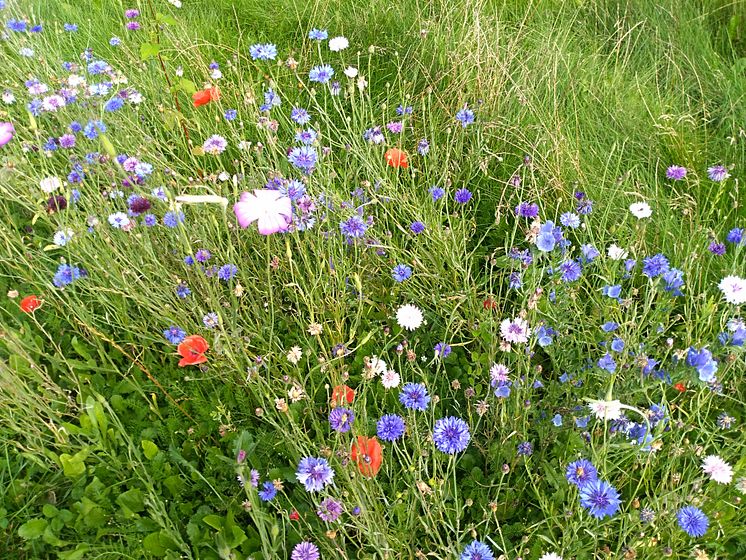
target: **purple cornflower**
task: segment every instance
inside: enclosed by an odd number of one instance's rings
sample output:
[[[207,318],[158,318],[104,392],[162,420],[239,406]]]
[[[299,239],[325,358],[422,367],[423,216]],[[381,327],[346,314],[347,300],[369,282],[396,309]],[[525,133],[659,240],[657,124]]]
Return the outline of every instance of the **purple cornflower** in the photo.
[[[430,401],[430,397],[424,384],[420,383],[407,383],[402,389],[399,395],[399,400],[407,409],[423,411],[426,410]]]
[[[183,341],[186,336],[186,332],[177,326],[173,325],[167,329],[163,331],[164,337],[172,344],[178,344]]]
[[[429,189],[429,192],[431,196],[433,201],[436,201],[440,199],[444,196],[445,192],[446,191],[442,188],[437,186],[434,186]]]
[[[687,170],[685,167],[674,165],[667,167],[666,178],[673,180],[681,180],[685,178],[687,174]]]
[[[294,107],[291,111],[290,118],[296,123],[300,125],[304,125],[309,123],[311,119],[310,115],[306,109],[298,107]]]
[[[143,217],[143,222],[146,226],[151,227],[155,226],[157,223],[157,218],[154,214],[148,214]]]
[[[402,437],[406,428],[404,420],[399,416],[395,414],[389,414],[381,417],[377,423],[377,434],[380,439],[384,441],[396,441]]]
[[[433,433],[433,440],[438,450],[447,454],[454,454],[462,452],[468,445],[470,438],[470,434],[468,424],[460,418],[451,416],[450,417],[442,418],[435,422]]]
[[[214,312],[210,312],[203,317],[203,323],[205,327],[211,329],[216,327],[219,323],[219,316]]]
[[[403,123],[400,121],[395,121],[387,124],[386,126],[390,132],[397,134],[402,132],[403,128]]]
[[[320,555],[318,547],[314,544],[310,542],[305,541],[295,545],[291,554],[291,560],[320,560]]]
[[[702,537],[706,532],[709,525],[709,520],[706,514],[699,508],[692,506],[685,506],[678,511],[676,516],[679,527],[687,533],[691,537]]]
[[[559,267],[560,272],[562,273],[561,276],[562,281],[568,283],[576,281],[582,276],[582,269],[580,264],[576,261],[564,261]]]
[[[299,464],[296,473],[296,477],[304,486],[307,491],[312,492],[320,491],[326,486],[332,483],[335,473],[325,458],[304,457]]]
[[[354,412],[351,409],[336,407],[329,414],[329,423],[332,429],[338,432],[343,433],[350,431],[355,418]]]
[[[422,233],[426,228],[425,224],[423,222],[419,221],[415,221],[410,225],[410,229],[413,233],[418,234]]]
[[[260,475],[259,471],[255,469],[251,469],[250,472],[250,483],[252,487],[257,488],[258,488]]]
[[[202,248],[196,251],[194,256],[196,261],[202,263],[206,262],[212,257],[211,252],[207,249]]]
[[[717,182],[721,182],[725,180],[730,177],[730,174],[725,166],[721,165],[717,165],[711,167],[707,169],[708,176],[712,181]]]
[[[147,198],[137,195],[132,195],[128,200],[129,210],[133,216],[138,216],[148,211],[151,207],[151,203]]]
[[[408,279],[412,276],[412,270],[409,266],[402,264],[398,264],[393,268],[392,272],[392,276],[395,281],[401,283]]]
[[[450,355],[452,351],[451,346],[444,342],[438,342],[434,347],[434,352],[436,358],[444,359]]]
[[[184,299],[190,295],[191,294],[191,290],[190,289],[186,284],[182,282],[176,288],[176,294],[180,299]]]
[[[456,191],[454,197],[455,201],[460,204],[466,204],[472,197],[472,193],[466,188],[461,188]]]
[[[539,212],[539,208],[537,204],[533,203],[524,202],[520,202],[515,208],[515,212],[516,216],[526,218],[533,218],[537,217]]]
[[[363,236],[368,228],[368,226],[364,220],[360,216],[356,214],[345,220],[340,223],[340,228],[343,235],[349,239],[359,238]]]
[[[565,475],[568,482],[580,488],[585,484],[598,478],[595,466],[589,461],[585,459],[581,459],[571,463],[567,466]]]
[[[141,27],[139,22],[135,21],[128,21],[125,26],[126,29],[130,31],[136,31],[140,29]]]
[[[58,138],[59,144],[62,148],[69,149],[74,147],[76,143],[76,137],[72,134],[64,134]]]
[[[271,501],[277,494],[277,489],[271,481],[265,481],[261,489],[258,493],[261,500],[267,502]]]
[[[218,269],[217,273],[218,279],[228,282],[237,274],[238,270],[237,266],[233,264],[225,264]]]
[[[321,503],[317,511],[317,515],[324,521],[329,522],[334,522],[339,518],[343,511],[341,503],[331,498],[326,498]]]
[[[724,243],[719,243],[713,240],[708,247],[708,251],[717,256],[725,255],[726,251],[726,247]]]
[[[587,482],[580,487],[580,502],[582,507],[586,508],[593,517],[600,519],[607,516],[613,516],[618,510],[621,503],[617,490],[607,482],[599,479],[595,479]]]
[[[124,13],[126,18],[130,19],[134,19],[138,17],[140,14],[139,10],[135,9],[126,9]]]
[[[424,156],[428,154],[430,147],[429,143],[426,139],[422,138],[417,144],[417,150],[420,155]]]

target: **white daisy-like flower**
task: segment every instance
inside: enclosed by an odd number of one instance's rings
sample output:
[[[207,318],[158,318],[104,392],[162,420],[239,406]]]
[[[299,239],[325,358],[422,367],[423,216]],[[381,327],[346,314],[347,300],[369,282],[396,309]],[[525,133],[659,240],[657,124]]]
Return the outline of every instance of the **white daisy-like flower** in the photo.
[[[59,189],[62,185],[61,180],[57,177],[48,177],[43,179],[39,183],[41,188],[45,193],[50,194]]]
[[[385,389],[389,389],[394,388],[399,386],[400,382],[400,375],[394,370],[388,370],[381,375],[381,382]]]
[[[53,237],[53,243],[58,246],[64,246],[72,239],[74,234],[73,230],[68,228],[56,232]]]
[[[15,95],[10,91],[4,91],[2,95],[2,100],[4,104],[9,105],[13,104],[15,101]]]
[[[549,553],[549,552],[541,556],[539,560],[563,560],[563,558],[559,555],[553,552]]]
[[[506,319],[501,322],[500,327],[500,331],[503,339],[509,343],[527,343],[530,335],[531,331],[526,320],[519,317],[512,319]]]
[[[491,380],[498,381],[507,381],[510,371],[506,365],[502,364],[495,363],[491,367],[489,371]]]
[[[397,322],[401,328],[409,330],[414,330],[421,326],[423,322],[423,315],[421,310],[417,307],[411,304],[407,304],[398,308],[396,315]]]
[[[733,478],[733,470],[731,466],[720,457],[716,455],[710,455],[705,458],[702,465],[703,472],[709,475],[710,479],[721,484],[729,484]]]
[[[348,39],[342,36],[338,36],[329,40],[328,46],[331,51],[336,52],[342,51],[348,47],[349,43]]]
[[[344,74],[349,78],[354,78],[358,75],[358,71],[356,67],[349,66],[344,70]]]
[[[610,259],[615,260],[620,260],[625,259],[628,255],[628,251],[622,248],[615,244],[612,244],[608,249],[607,253]]]
[[[591,411],[597,418],[607,420],[616,420],[620,418],[622,413],[622,406],[623,406],[619,400],[604,401],[602,400],[591,400],[588,405],[588,406]]]
[[[639,219],[647,218],[652,215],[652,210],[650,206],[645,202],[638,202],[630,205],[629,209],[632,214]]]
[[[729,303],[736,305],[746,303],[746,279],[734,275],[730,275],[723,278],[718,285],[718,287],[723,294],[725,300]]]
[[[302,357],[302,349],[298,346],[293,346],[288,353],[286,357],[288,361],[296,366]]]
[[[375,375],[381,375],[387,371],[387,365],[384,360],[381,359],[376,356],[372,356],[369,360],[367,365]]]

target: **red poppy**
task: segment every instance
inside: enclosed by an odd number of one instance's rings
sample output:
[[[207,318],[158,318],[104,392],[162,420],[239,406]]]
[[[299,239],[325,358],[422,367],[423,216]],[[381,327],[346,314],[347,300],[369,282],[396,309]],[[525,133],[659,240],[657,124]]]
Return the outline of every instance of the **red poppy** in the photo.
[[[189,365],[196,365],[206,362],[207,358],[204,354],[209,348],[207,341],[202,337],[198,335],[191,335],[187,337],[178,345],[177,350],[182,357],[178,365],[182,367]]]
[[[23,312],[27,313],[31,313],[38,309],[42,304],[41,300],[35,295],[29,295],[22,299],[20,303],[20,307]]]
[[[293,510],[289,515],[289,519],[294,521],[299,520],[300,517],[298,512],[297,510]]]
[[[674,385],[674,387],[677,391],[682,392],[682,393],[686,391],[686,385],[682,383],[678,383]]]
[[[497,305],[497,303],[493,298],[489,297],[483,301],[483,308],[486,310],[492,310],[496,309]]]
[[[402,150],[398,148],[391,148],[385,152],[385,158],[389,166],[396,168],[402,167],[403,168],[408,168],[408,158],[407,153]]]
[[[382,462],[382,448],[376,437],[357,436],[357,443],[353,443],[351,454],[352,460],[356,462],[361,473],[365,476],[373,477],[379,472]]]
[[[336,406],[344,404],[345,400],[349,405],[354,401],[355,391],[347,385],[337,385],[333,390],[331,397],[331,406]]]
[[[210,87],[203,90],[195,92],[192,96],[194,107],[199,107],[208,103],[211,101],[219,99],[220,95],[218,88],[214,87]]]

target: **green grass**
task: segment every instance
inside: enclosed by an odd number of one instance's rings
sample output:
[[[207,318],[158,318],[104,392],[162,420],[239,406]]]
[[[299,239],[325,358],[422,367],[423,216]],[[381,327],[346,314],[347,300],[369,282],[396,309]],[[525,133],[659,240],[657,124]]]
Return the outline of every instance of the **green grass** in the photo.
[[[14,92],[17,103],[0,105],[0,121],[13,121],[17,136],[0,150],[0,525],[2,558],[288,558],[299,540],[312,540],[327,558],[457,558],[472,539],[488,542],[497,556],[535,560],[552,550],[567,560],[691,558],[696,547],[712,558],[743,558],[746,548],[742,501],[746,455],[739,423],[744,421],[743,347],[721,345],[716,338],[743,309],[724,302],[716,285],[724,275],[744,275],[744,247],[730,244],[721,258],[706,249],[733,228],[746,226],[741,183],[746,162],[746,6],[742,1],[486,1],[330,2],[187,0],[179,11],[160,0],[132,3],[91,0],[83,3],[8,1],[1,18],[44,22],[43,34],[9,33],[1,43],[2,88]],[[273,175],[302,178],[286,159],[296,128],[288,113],[294,105],[308,107],[327,153],[304,182],[317,207],[315,228],[266,237],[238,228],[231,207],[243,191],[261,188]],[[97,100],[31,118],[24,82],[34,77],[58,89],[64,61],[79,63],[86,47],[121,73],[145,101],[108,114]],[[230,206],[184,204],[185,222],[175,228],[138,226],[128,233],[108,226],[107,217],[127,205],[106,195],[128,175],[112,156],[131,155],[155,167],[145,186],[124,187],[152,199],[159,219],[181,194],[225,196]],[[595,202],[581,229],[566,231],[574,259],[581,244],[592,244],[602,252],[575,283],[562,282],[555,272],[567,256],[537,251],[530,238],[531,221],[514,217],[518,201],[537,202],[542,223],[574,209],[576,190]],[[599,419],[577,428],[588,399],[616,398],[644,413],[653,404],[665,404],[668,418],[654,432],[654,452],[643,450]],[[566,465],[581,456],[590,459],[622,496],[621,512],[599,522],[578,505],[578,491],[563,478]],[[355,435],[374,436],[378,417],[402,413],[409,427],[404,441],[384,444],[382,471],[373,479],[362,478],[348,456]],[[396,396],[364,373],[370,356],[379,356],[407,382],[424,382],[433,398],[426,413],[406,412]],[[390,169],[383,159],[384,148],[363,141],[363,130],[395,120],[399,103],[414,107],[401,135],[386,134],[386,147],[398,145],[410,153],[410,169]],[[500,322],[519,315],[558,331],[552,346],[501,346]],[[433,448],[433,422],[451,414],[467,420],[472,436],[466,452],[450,457]],[[162,332],[172,324],[210,341],[205,367],[182,367]],[[684,295],[675,298],[639,272],[642,259],[661,251],[684,273]],[[301,456],[329,457],[336,485],[319,496],[305,492],[294,473]],[[327,419],[331,389],[343,382],[356,389],[353,433],[333,433]],[[95,141],[78,134],[76,148],[45,153],[42,144],[65,133],[70,122],[102,118],[109,130]],[[49,176],[66,177],[75,161],[81,163],[87,179],[61,189],[71,205],[51,214],[38,181]],[[719,392],[711,390],[683,360],[688,347],[710,347],[718,363]],[[706,537],[691,540],[676,526],[675,513],[683,505],[698,505],[711,519]],[[225,283],[183,263],[201,247],[213,252],[212,264],[237,264],[238,276]],[[269,504],[235,482],[252,468],[284,486]],[[338,225],[360,206],[374,220],[363,243],[346,243]],[[208,82],[212,60],[221,64],[220,101],[194,109],[190,93]],[[612,337],[598,327],[612,319],[625,346],[614,374],[596,366]],[[308,69],[322,60],[332,64],[344,90],[338,97],[307,81]],[[723,487],[701,472],[702,458],[720,454],[735,470],[734,482]],[[488,370],[496,361],[509,364],[514,384],[507,399],[493,397]],[[299,66],[250,60],[249,45],[270,41]],[[414,332],[402,331],[393,315],[406,302],[422,307],[427,323]],[[350,48],[338,54],[306,38],[312,26],[349,38]],[[268,86],[281,96],[276,133],[268,129],[258,108]],[[62,291],[51,284],[60,262],[83,266],[88,274]],[[315,512],[326,495],[339,499],[347,510],[339,522],[322,523]],[[639,262],[631,276],[605,254],[614,242]],[[222,156],[205,155],[199,147],[213,133],[229,140]],[[21,313],[17,301],[30,293],[42,297],[44,306],[32,315]],[[663,380],[642,375],[643,356],[661,361]],[[653,217],[637,221],[627,208],[641,199],[652,205]],[[465,103],[476,112],[476,123],[463,129],[453,116]],[[733,176],[720,184],[707,178],[707,167],[723,163]],[[141,31],[125,31],[124,9],[139,8]],[[664,171],[673,163],[689,169],[685,181],[667,181]],[[341,72],[352,64],[368,82],[363,92]],[[413,268],[412,278],[397,284],[390,269],[401,262]],[[510,249],[533,249],[535,263],[522,268]],[[64,248],[51,244],[54,233],[70,227],[76,234]],[[475,194],[467,205],[455,204],[452,193],[464,186]],[[454,353],[442,361],[432,356],[437,342],[450,343]],[[622,303],[602,295],[603,286],[623,285]],[[201,319],[208,311],[220,314],[220,326],[209,331]],[[445,187],[448,195],[436,204],[427,191],[433,184]],[[509,289],[510,273],[522,271],[523,288]],[[530,458],[515,453],[522,441],[533,442]],[[294,345],[304,352],[297,366],[286,357]],[[642,507],[655,511],[653,524],[639,521]],[[415,154],[420,138],[430,141],[427,157]],[[417,219],[428,227],[417,237],[408,228]],[[181,300],[174,289],[187,282],[192,295]],[[235,122],[221,117],[228,107],[239,110]],[[302,389],[306,398],[290,403],[292,388]],[[64,21],[80,25],[76,34],[62,31]],[[82,159],[93,150],[103,155],[96,164]],[[163,185],[168,203],[149,195]],[[722,427],[721,414],[736,418],[732,427]],[[309,334],[312,322],[324,325],[321,335]],[[22,46],[34,48],[34,57],[19,56]]]

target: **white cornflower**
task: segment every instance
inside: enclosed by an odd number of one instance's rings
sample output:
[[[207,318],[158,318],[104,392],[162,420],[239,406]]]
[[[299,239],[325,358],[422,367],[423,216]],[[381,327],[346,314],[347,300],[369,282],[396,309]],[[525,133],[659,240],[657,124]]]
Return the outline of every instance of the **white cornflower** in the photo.
[[[710,475],[710,479],[721,484],[729,484],[733,478],[733,470],[731,466],[720,457],[716,455],[710,455],[705,458],[702,465],[703,472]]]
[[[330,39],[328,45],[330,50],[334,52],[338,52],[346,49],[349,45],[348,39],[342,36],[338,36]]]
[[[608,255],[610,259],[615,260],[620,260],[625,259],[628,255],[628,251],[622,248],[615,244],[612,244],[608,249]]]
[[[59,189],[62,185],[61,180],[57,177],[48,177],[41,180],[39,184],[41,188],[45,193],[50,194]]]
[[[381,375],[381,381],[384,388],[389,389],[399,386],[400,382],[400,377],[398,373],[394,370],[388,370]]]
[[[639,219],[647,218],[652,215],[652,210],[650,206],[645,202],[638,202],[630,205],[629,209],[632,214]]]
[[[723,278],[718,285],[718,287],[722,292],[726,302],[736,305],[746,303],[746,279],[734,275],[730,275]]]
[[[398,308],[396,315],[397,321],[400,327],[409,330],[414,330],[421,326],[423,322],[423,315],[421,310],[415,306],[410,304],[406,304]]]
[[[589,408],[594,415],[599,419],[612,420],[616,420],[621,417],[622,405],[619,400],[604,401],[600,400],[591,400],[588,405]]]
[[[298,346],[293,346],[288,353],[286,357],[293,365],[297,365],[302,357],[302,349]]]

